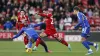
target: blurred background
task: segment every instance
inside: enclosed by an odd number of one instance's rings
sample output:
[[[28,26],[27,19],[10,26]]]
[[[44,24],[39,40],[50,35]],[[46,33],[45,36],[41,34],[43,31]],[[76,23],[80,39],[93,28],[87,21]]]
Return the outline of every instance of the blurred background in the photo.
[[[86,15],[91,27],[90,38],[88,38],[89,41],[96,42],[100,44],[100,0],[0,0],[0,56],[34,56],[32,55],[37,56],[67,56],[85,56],[86,50],[81,43],[81,35],[80,37],[81,32],[81,28],[78,29],[80,30],[71,30],[70,28],[74,26],[78,23],[77,18],[77,16],[73,14],[73,9],[76,5],[77,6],[79,7],[81,12],[82,12]],[[51,37],[50,36],[48,40],[47,36],[46,38],[42,38],[46,41],[48,48],[54,53],[45,53],[43,47],[40,45],[37,51],[29,54],[30,53],[25,53],[25,50],[23,40],[23,36],[21,36],[15,39],[12,39],[14,35],[18,33],[18,27],[16,26],[18,19],[18,18],[20,15],[20,11],[23,10],[26,12],[25,15],[28,16],[29,19],[32,24],[34,24],[42,22],[43,19],[44,18],[36,14],[38,12],[40,13],[48,9],[48,8],[53,9],[53,15],[54,25],[56,29],[58,32],[59,36],[63,38],[71,44],[72,50],[71,52],[68,50],[66,46],[64,46],[58,42],[57,42]],[[45,29],[45,24],[41,26],[34,29],[39,33],[42,32],[42,29]],[[97,52],[96,52],[94,47],[92,47],[94,54],[91,56],[100,56],[100,50]]]
[[[78,35],[82,32],[79,32],[81,31],[81,27],[80,30],[77,30],[77,32],[73,30],[70,30],[70,27],[75,26],[77,22],[77,16],[75,15],[73,15],[73,9],[76,5],[77,6],[81,9],[81,13],[82,12],[86,15],[89,22],[91,26],[91,32],[92,34],[90,35],[94,35],[91,37],[95,37],[96,40],[97,39],[99,42],[98,36],[99,38],[100,26],[100,0],[0,0],[0,39],[7,39],[12,38],[12,37],[16,32],[17,26],[16,28],[16,23],[18,19],[18,12],[19,14],[20,10],[24,10],[26,13],[26,14],[28,17],[31,23],[40,23],[42,20],[44,18],[34,13],[39,12],[40,12],[40,13],[47,9],[47,8],[51,8],[53,9],[53,13],[54,23],[55,23],[54,25],[58,32],[60,32],[60,35],[64,35],[65,37],[66,33],[68,35],[72,35],[72,36],[69,37],[73,37],[73,35],[77,35]],[[41,29],[40,29],[41,27],[37,27],[36,30],[41,31]],[[43,26],[42,26],[43,28],[45,27]],[[94,38],[92,39],[93,40],[95,39]]]

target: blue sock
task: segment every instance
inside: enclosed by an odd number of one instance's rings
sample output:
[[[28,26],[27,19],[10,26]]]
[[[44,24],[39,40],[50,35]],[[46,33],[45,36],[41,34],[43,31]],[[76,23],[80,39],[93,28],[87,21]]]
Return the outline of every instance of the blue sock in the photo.
[[[87,42],[88,41],[83,41],[82,43],[89,51],[90,48]]]
[[[89,45],[92,45],[92,47],[94,43],[87,41],[88,46]]]

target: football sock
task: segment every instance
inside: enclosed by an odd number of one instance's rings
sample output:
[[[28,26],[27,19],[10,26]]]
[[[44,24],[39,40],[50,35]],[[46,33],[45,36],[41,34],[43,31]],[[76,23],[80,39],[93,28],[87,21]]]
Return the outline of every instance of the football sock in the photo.
[[[82,43],[89,51],[90,48],[87,42],[88,41],[83,41]]]
[[[44,48],[47,53],[48,52],[48,48],[45,42],[41,39],[40,45],[41,44]]]
[[[96,46],[98,44],[94,43],[93,46]]]
[[[36,45],[34,46],[38,47],[39,43],[40,45],[41,39],[40,37],[39,37],[36,42]]]
[[[92,51],[91,47],[88,51]]]
[[[28,44],[28,40],[26,36],[24,38],[24,44],[27,45]]]
[[[68,44],[64,39],[60,41],[62,42],[61,43],[67,46],[68,46]]]
[[[27,49],[28,48],[28,44],[24,46],[26,47],[25,48]]]

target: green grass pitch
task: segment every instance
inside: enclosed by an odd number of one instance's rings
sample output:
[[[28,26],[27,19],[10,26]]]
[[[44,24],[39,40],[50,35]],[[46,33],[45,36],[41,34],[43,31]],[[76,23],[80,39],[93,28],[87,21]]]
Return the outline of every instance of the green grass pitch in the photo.
[[[53,51],[52,53],[48,53],[44,52],[44,50],[42,46],[40,45],[39,44],[38,50],[31,53],[26,53],[25,51],[23,42],[19,42],[7,41],[0,41],[0,56],[86,56],[85,53],[86,55],[87,51],[84,47],[80,42],[70,42],[72,49],[72,51],[69,51],[67,47],[63,45],[58,42],[54,41],[48,41],[46,42],[48,46],[49,49]],[[87,56],[100,56],[100,50],[97,52],[96,52],[94,47],[90,47],[93,49],[94,53],[95,54],[89,55]]]

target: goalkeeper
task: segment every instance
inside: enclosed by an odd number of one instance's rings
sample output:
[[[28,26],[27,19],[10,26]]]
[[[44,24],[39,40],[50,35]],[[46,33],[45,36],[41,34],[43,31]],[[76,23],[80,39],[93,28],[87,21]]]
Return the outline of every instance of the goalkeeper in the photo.
[[[50,52],[47,47],[47,46],[44,41],[40,38],[38,34],[34,29],[34,27],[40,26],[42,23],[33,25],[34,24],[28,24],[28,22],[26,20],[24,24],[25,25],[19,32],[16,36],[13,37],[13,39],[18,37],[24,33],[24,35],[28,36],[28,47],[26,51],[27,52],[32,52],[32,48],[31,50],[32,46],[32,42],[33,43],[39,40],[42,41],[40,43],[44,48],[46,52]]]

